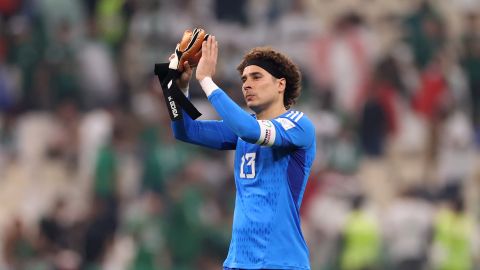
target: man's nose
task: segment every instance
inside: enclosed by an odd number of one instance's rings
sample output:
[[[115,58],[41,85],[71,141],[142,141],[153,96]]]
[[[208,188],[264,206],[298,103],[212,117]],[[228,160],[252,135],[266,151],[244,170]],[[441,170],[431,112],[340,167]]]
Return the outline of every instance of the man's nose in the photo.
[[[250,90],[252,88],[250,83],[247,81],[246,80],[243,84],[243,90]]]

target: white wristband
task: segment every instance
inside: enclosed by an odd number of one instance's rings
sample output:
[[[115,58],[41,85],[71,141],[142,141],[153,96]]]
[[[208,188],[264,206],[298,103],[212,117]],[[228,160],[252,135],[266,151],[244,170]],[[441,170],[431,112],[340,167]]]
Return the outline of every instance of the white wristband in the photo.
[[[200,82],[200,84],[207,97],[210,96],[213,91],[219,88],[213,81],[211,77],[204,77]]]

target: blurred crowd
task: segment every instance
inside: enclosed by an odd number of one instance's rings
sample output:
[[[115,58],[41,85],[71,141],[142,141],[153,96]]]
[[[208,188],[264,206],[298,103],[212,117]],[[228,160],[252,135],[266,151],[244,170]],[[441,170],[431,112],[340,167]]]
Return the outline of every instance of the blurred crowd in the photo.
[[[216,82],[242,106],[241,82],[235,67],[251,47],[269,45],[289,55],[301,67],[303,78],[303,91],[296,108],[305,112],[315,124],[317,136],[317,155],[301,208],[303,233],[309,246],[312,270],[422,269],[457,270],[480,269],[480,2],[473,0],[335,0],[35,0],[0,0],[0,269],[59,270],[90,269],[116,270],[123,269],[219,269],[228,249],[235,192],[233,176],[233,153],[219,152],[174,141],[159,84],[153,73],[154,63],[166,62],[185,30],[200,26],[217,37],[220,48]],[[190,85],[193,102],[203,114],[202,119],[217,119],[195,80]]]

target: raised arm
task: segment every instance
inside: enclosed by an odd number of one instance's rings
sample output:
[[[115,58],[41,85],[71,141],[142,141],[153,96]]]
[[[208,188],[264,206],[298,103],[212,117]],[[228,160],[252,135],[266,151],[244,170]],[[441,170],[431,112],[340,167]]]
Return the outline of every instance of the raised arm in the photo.
[[[226,125],[230,128],[235,135],[248,142],[255,143],[259,140],[260,130],[257,120],[246,112],[232,100],[214,83],[211,78],[215,73],[218,54],[218,44],[214,36],[210,36],[202,45],[202,56],[198,64],[196,72],[196,76],[207,96],[217,112],[223,120]]]
[[[228,127],[223,121],[205,120],[193,120],[187,113],[183,113],[183,119],[178,121],[173,121],[171,125],[175,138],[182,141],[215,149],[224,150],[228,150],[235,149],[236,143],[238,138]],[[177,82],[179,87],[183,91],[186,96],[188,96],[188,84],[192,74],[192,69],[187,61],[184,65],[184,70],[181,75],[181,76]],[[171,61],[173,55],[170,58]]]
[[[183,113],[183,119],[181,120],[172,122],[172,128],[175,138],[182,141],[215,149],[222,150],[231,150],[236,148],[237,136],[227,127],[223,121],[205,120],[193,120],[187,113]]]

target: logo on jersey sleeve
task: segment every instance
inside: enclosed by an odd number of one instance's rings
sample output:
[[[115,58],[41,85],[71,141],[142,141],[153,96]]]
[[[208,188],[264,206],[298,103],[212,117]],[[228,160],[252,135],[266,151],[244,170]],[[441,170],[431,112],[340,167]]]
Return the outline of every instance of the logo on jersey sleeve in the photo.
[[[295,127],[296,126],[293,122],[286,118],[279,118],[274,120],[281,124],[282,127],[286,130],[288,130]]]
[[[276,131],[274,126],[272,122],[268,120],[257,120],[258,123],[261,131],[260,136],[256,143],[257,144],[264,146],[271,146],[274,144],[276,135]]]

